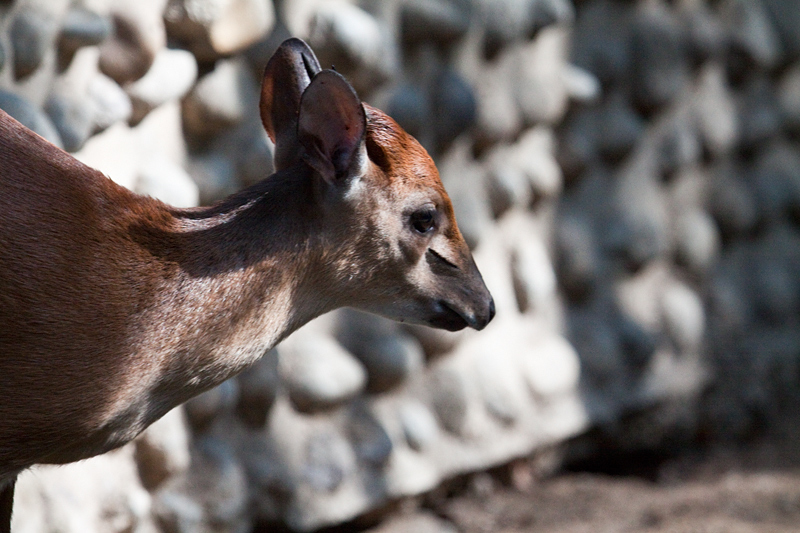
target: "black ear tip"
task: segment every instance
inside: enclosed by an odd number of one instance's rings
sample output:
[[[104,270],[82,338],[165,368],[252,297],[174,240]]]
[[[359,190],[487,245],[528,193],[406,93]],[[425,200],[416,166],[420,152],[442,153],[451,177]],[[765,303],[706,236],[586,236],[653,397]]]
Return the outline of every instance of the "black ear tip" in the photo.
[[[279,47],[279,49],[290,49],[294,50],[299,53],[306,51],[311,52],[311,49],[307,43],[301,39],[296,37],[292,37],[283,41]]]
[[[297,115],[303,94],[316,74],[322,69],[312,49],[302,40],[297,38],[290,38],[283,41],[271,57],[265,67],[262,79],[259,107],[262,123],[267,133],[276,145],[276,168],[280,169],[291,164],[296,159],[297,143],[296,137]]]
[[[335,70],[329,69],[325,69],[319,71],[312,81],[314,83],[323,85],[326,84],[334,84],[335,86],[339,86],[343,89],[346,87],[349,93],[351,93],[356,99],[360,101],[355,90],[346,78]]]
[[[279,68],[279,64],[285,66],[292,65],[296,72],[300,67],[305,71],[310,79],[322,69],[315,54],[308,44],[298,38],[293,37],[283,41],[273,54],[270,59],[265,69],[265,73],[270,71],[271,68]]]
[[[302,56],[303,66],[310,81],[312,79],[320,72],[321,68],[316,57],[312,54],[303,54]]]
[[[319,71],[321,67],[313,51],[307,43],[301,39],[294,37],[287,39],[279,46],[278,51],[285,52],[297,57],[301,57],[306,64],[307,67],[311,66],[315,68],[314,74]]]

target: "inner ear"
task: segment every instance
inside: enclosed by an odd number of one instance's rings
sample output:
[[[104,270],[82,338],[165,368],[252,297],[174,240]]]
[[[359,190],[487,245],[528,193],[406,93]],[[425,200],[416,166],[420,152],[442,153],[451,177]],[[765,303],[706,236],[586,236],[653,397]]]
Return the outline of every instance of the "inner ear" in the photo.
[[[262,82],[260,105],[261,120],[269,136],[276,145],[275,164],[277,170],[291,166],[300,154],[297,139],[297,119],[302,95],[314,77],[321,69],[317,58],[305,42],[295,37],[283,42],[270,59],[265,69]]]
[[[390,164],[389,159],[383,147],[376,142],[370,135],[367,135],[365,143],[369,159],[384,171],[390,171]]]
[[[331,70],[324,70],[315,76],[302,96],[298,121],[297,137],[303,149],[303,159],[329,183],[334,183],[349,175],[359,161],[366,130],[366,115],[360,100],[352,87],[340,74]]]

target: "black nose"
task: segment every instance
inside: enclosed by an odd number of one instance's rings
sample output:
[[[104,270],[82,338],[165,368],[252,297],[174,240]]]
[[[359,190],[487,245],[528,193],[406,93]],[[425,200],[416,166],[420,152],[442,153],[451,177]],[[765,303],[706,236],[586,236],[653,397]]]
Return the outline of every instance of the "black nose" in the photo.
[[[495,317],[495,304],[493,298],[489,295],[489,299],[488,313],[478,312],[468,315],[465,320],[469,326],[477,330],[481,330],[487,326],[490,321]]]

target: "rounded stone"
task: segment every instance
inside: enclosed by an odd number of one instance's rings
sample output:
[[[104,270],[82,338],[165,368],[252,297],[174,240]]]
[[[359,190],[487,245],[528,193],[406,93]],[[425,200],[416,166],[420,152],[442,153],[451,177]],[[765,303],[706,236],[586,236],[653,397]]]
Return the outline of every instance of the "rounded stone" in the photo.
[[[762,260],[751,266],[753,277],[748,286],[756,312],[762,319],[771,324],[784,324],[791,319],[792,315],[796,315],[800,298],[800,284],[797,277],[797,267],[788,268],[784,265],[774,261]]]
[[[800,213],[800,174],[797,169],[800,168],[800,152],[793,144],[779,141],[760,151],[746,179],[752,186],[759,210],[759,218],[764,221],[779,222],[788,217],[797,217]]]
[[[615,220],[611,222],[604,240],[604,248],[611,256],[619,260],[626,269],[631,272],[636,272],[659,256],[663,250],[663,243],[658,234],[658,228],[647,220],[632,216],[627,216],[623,213],[617,213]]]
[[[688,287],[682,284],[675,283],[666,288],[661,298],[661,306],[665,327],[672,340],[682,352],[696,354],[699,350],[704,337],[705,329],[705,311],[700,297]]]
[[[272,349],[255,363],[240,374],[237,378],[240,392],[236,410],[238,416],[248,426],[254,428],[262,428],[266,423],[268,414],[277,396],[280,379],[278,365],[278,350]]]
[[[59,56],[62,65],[66,67],[77,49],[86,46],[98,45],[111,35],[113,26],[109,18],[84,7],[78,6],[70,9],[67,13],[62,24],[58,42]]]
[[[274,3],[255,0],[220,1],[216,0],[176,0],[169,3],[164,14],[167,29],[171,38],[193,53],[202,62],[211,62],[220,58],[238,53],[267,35],[275,23]]]
[[[166,37],[163,16],[166,0],[140,0],[136,3],[114,2],[111,6],[111,13],[114,26],[113,35],[101,44],[99,65],[102,72],[121,85],[134,81],[144,76],[151,66],[158,51],[166,45]]]
[[[758,212],[755,198],[742,178],[740,169],[727,165],[722,165],[716,170],[717,178],[712,183],[710,198],[710,212],[715,219],[723,236],[727,237],[746,234],[752,230],[758,219]]]
[[[492,215],[488,197],[484,192],[486,185],[485,169],[475,163],[466,143],[457,142],[447,154],[439,165],[440,175],[445,187],[451,198],[460,230],[470,249],[474,249],[479,243],[483,235],[491,225]]]
[[[485,30],[484,45],[484,55],[488,58],[493,58],[507,46],[533,33],[533,10],[530,6],[534,3],[527,0],[477,0],[476,7],[480,10],[478,14]]]
[[[687,118],[686,120],[681,120],[675,123],[664,136],[659,147],[659,164],[662,175],[666,180],[670,180],[682,169],[699,162],[702,155],[702,148],[699,135],[691,121]]]
[[[703,66],[698,74],[697,89],[694,98],[693,112],[704,147],[713,157],[719,157],[729,153],[739,140],[739,120],[733,95],[724,71],[717,63],[710,63]]]
[[[208,428],[223,412],[227,411],[236,403],[238,396],[238,389],[235,380],[228,380],[218,386],[203,393],[191,399],[184,404],[188,421],[192,428],[196,431],[202,431]]]
[[[181,98],[190,90],[196,81],[198,72],[197,63],[191,53],[184,50],[164,48],[158,52],[148,72],[140,79],[125,87],[133,106],[132,123],[136,124],[151,110],[169,101]]]
[[[177,408],[172,410],[149,427],[136,441],[135,458],[142,483],[145,488],[151,492],[167,480],[183,473],[190,467],[189,436],[182,408]]]
[[[160,200],[174,207],[193,207],[199,204],[199,189],[187,172],[182,166],[164,157],[155,156],[142,164],[135,182],[134,191],[140,194],[144,194]]]
[[[793,132],[800,132],[800,61],[792,66],[782,75],[777,87],[779,101],[783,115],[783,123]]]
[[[386,391],[399,384],[423,367],[424,353],[419,341],[413,337],[400,331],[395,324],[386,319],[365,313],[347,310],[341,313],[342,319],[337,338],[365,367],[368,378],[367,389],[373,393]]]
[[[274,151],[274,145],[268,136],[258,116],[245,117],[244,122],[217,135],[211,142],[209,147],[212,153],[223,154],[230,159],[235,166],[238,182],[243,186],[250,186],[270,176],[274,171],[273,155]]]
[[[428,95],[422,88],[414,84],[406,83],[398,86],[392,93],[386,107],[386,111],[407,133],[418,138],[428,126],[432,112]]]
[[[358,460],[371,466],[376,467],[384,466],[388,461],[393,451],[393,444],[388,434],[382,425],[372,414],[360,409],[355,409],[348,420],[347,428],[349,437]]]
[[[782,127],[782,116],[772,83],[765,77],[758,77],[749,83],[744,89],[739,110],[739,138],[740,148],[747,151],[755,149],[779,134]]]
[[[422,403],[413,399],[408,399],[399,409],[398,415],[403,430],[403,434],[409,446],[416,451],[422,451],[428,447],[439,438],[439,428],[436,419],[429,409]]]
[[[599,264],[600,260],[593,229],[589,221],[583,216],[564,215],[556,227],[555,241],[556,245],[556,266],[559,282],[569,300],[575,302],[584,301],[594,292],[599,276]]]
[[[151,495],[142,487],[133,458],[133,447],[129,446],[82,461],[63,465],[42,465],[19,476],[15,490],[14,513],[11,530],[17,533],[51,533],[57,531],[64,533],[130,531],[137,527],[153,531],[155,527],[152,520]]]
[[[515,207],[527,207],[533,202],[533,193],[530,181],[519,167],[512,162],[510,151],[507,146],[501,146],[492,151],[487,158],[487,194],[490,202],[493,218],[498,219],[509,210]]]
[[[90,136],[117,123],[126,121],[131,113],[131,103],[124,91],[113,81],[96,70],[96,55],[90,53],[84,54],[79,52],[72,63],[72,68],[58,81],[45,105],[45,109],[61,134],[66,150],[73,152],[81,149]]]
[[[62,140],[58,130],[48,116],[24,98],[10,92],[0,89],[0,108],[23,125],[41,136],[53,144],[59,147],[63,147]]]
[[[206,206],[226,197],[240,189],[237,169],[234,161],[224,154],[215,151],[210,153],[192,157],[189,162],[187,169],[192,179],[198,187],[200,204]]]
[[[580,359],[581,377],[593,387],[601,390],[613,387],[625,374],[619,336],[609,323],[605,316],[600,316],[607,311],[594,309],[585,311],[571,313],[568,317],[568,337]],[[547,374],[538,374],[545,377]]]
[[[572,60],[578,66],[594,74],[605,87],[611,86],[621,81],[630,79],[632,66],[632,52],[630,48],[632,11],[624,2],[589,2],[577,18],[573,31],[572,48]]]
[[[545,27],[555,24],[571,24],[575,18],[575,9],[571,0],[539,0],[531,3],[532,17],[532,26],[529,31],[530,36]]]
[[[687,35],[687,46],[690,57],[694,65],[700,65],[707,61],[720,58],[723,54],[727,43],[725,37],[727,28],[706,3],[696,3],[684,14],[688,19],[685,24],[688,28]]]
[[[159,492],[153,500],[153,516],[163,531],[175,532],[200,530],[203,526],[204,511],[202,504],[189,496],[175,491],[168,490]]]
[[[470,73],[469,80],[475,92],[477,104],[474,133],[477,145],[493,146],[503,142],[513,140],[523,127],[523,117],[516,98],[513,84],[507,83],[514,75],[515,67],[513,54],[504,54],[499,57],[497,61],[484,64]]]
[[[556,141],[551,129],[541,126],[530,129],[521,135],[514,147],[516,158],[520,167],[529,181],[534,195],[533,201],[541,199],[551,200],[555,198],[561,193],[563,186],[563,175],[554,156]]]
[[[108,18],[96,12],[81,6],[73,6],[67,13],[62,23],[60,37],[62,41],[62,45],[67,44],[72,44],[74,49],[83,46],[97,45],[110,36],[113,26]]]
[[[183,110],[184,126],[188,134],[199,139],[208,138],[240,123],[256,109],[258,100],[256,84],[251,72],[245,61],[239,58],[218,61],[215,69],[198,80],[196,85],[183,101]]]
[[[620,316],[617,321],[617,329],[620,341],[620,344],[626,365],[630,372],[630,375],[638,377],[646,370],[658,345],[658,341],[655,334],[647,330],[636,321],[626,316]]]
[[[235,2],[229,2],[227,10],[216,20],[208,28],[210,44],[219,55],[228,55],[242,50],[259,39],[267,35],[274,25],[275,17],[272,2],[266,2],[255,0],[239,0]]]
[[[607,253],[616,258],[631,272],[635,272],[651,261],[664,254],[670,248],[667,205],[657,177],[651,171],[656,166],[653,164],[639,167],[632,167],[619,174],[612,193],[613,204],[608,219],[607,226],[602,236],[604,241],[603,245]]]
[[[673,100],[689,80],[685,61],[686,49],[681,28],[669,10],[660,7],[641,10],[635,20],[630,47],[632,54],[632,73],[633,96],[637,107],[646,111],[652,111],[661,107]]]
[[[703,274],[714,264],[719,256],[721,245],[721,238],[717,227],[712,218],[705,210],[693,209],[677,218],[675,228],[677,260],[696,274]]]
[[[403,382],[416,372],[420,371],[423,367],[424,353],[419,341],[409,335],[397,335],[386,337],[375,343],[369,357],[362,357],[361,360],[367,368],[369,375],[369,388],[373,391],[380,391],[387,390],[396,385]]]
[[[460,338],[459,334],[455,334],[444,330],[430,328],[426,326],[410,324],[404,324],[402,329],[416,339],[420,344],[423,349],[426,359],[431,359],[437,357],[443,356],[453,350],[457,344]]]
[[[533,40],[515,51],[513,76],[509,80],[519,108],[527,124],[556,124],[563,118],[568,106],[568,95],[563,75],[564,69],[564,59],[567,55],[568,35],[564,28],[552,27],[544,30]]]
[[[709,308],[709,334],[732,336],[743,329],[749,327],[748,323],[752,322],[753,316],[752,303],[748,297],[746,289],[740,281],[740,277],[736,273],[724,268],[725,261],[721,261],[721,268],[715,269],[710,280],[707,300]],[[709,345],[715,345],[719,337],[712,338]]]
[[[522,238],[519,243],[511,258],[512,279],[519,308],[522,313],[529,311],[542,312],[556,293],[556,276],[553,269],[553,265],[543,241],[530,238]]]
[[[329,337],[309,335],[295,340],[289,345],[284,345],[280,352],[280,369],[283,382],[286,386],[293,406],[301,412],[312,412],[327,409],[346,402],[362,391],[366,384],[366,372],[360,363],[336,341]]]
[[[466,384],[462,375],[451,369],[441,368],[433,373],[429,386],[432,397],[432,406],[439,422],[449,432],[457,435],[461,433],[466,422],[468,406]]]
[[[9,34],[13,51],[14,67],[14,77],[18,80],[25,78],[38,69],[51,45],[55,39],[57,30],[57,21],[49,14],[33,9],[23,9],[18,12],[10,24]]]
[[[532,392],[539,398],[552,398],[557,396],[574,392],[580,379],[580,363],[577,353],[570,343],[565,338],[553,336],[533,346],[523,359],[524,376]]]
[[[255,497],[258,511],[271,514],[276,512],[276,506],[285,505],[290,500],[304,480],[291,473],[289,465],[284,462],[274,447],[266,443],[266,439],[261,439],[258,445],[250,444],[246,446],[244,462],[247,469],[248,478],[251,483],[251,495]]]
[[[132,107],[130,99],[118,84],[106,76],[97,73],[88,84],[86,97],[91,106],[94,131],[101,131],[119,122],[125,122],[131,117]]]
[[[316,5],[311,22],[308,42],[316,52],[321,65],[328,67],[332,65],[347,78],[359,94],[363,96],[371,92],[390,78],[396,68],[397,60],[387,38],[387,31],[375,17],[357,5],[343,2],[321,2]]]
[[[351,447],[345,439],[337,433],[331,432],[323,432],[311,436],[305,445],[305,460],[303,464],[302,479],[318,492],[332,492],[341,485],[345,478],[355,470],[356,460]]]
[[[404,43],[408,46],[422,42],[431,41],[444,46],[454,43],[464,36],[469,29],[471,10],[468,2],[458,1],[424,0],[411,0],[402,3],[400,11],[400,32]]]
[[[95,102],[88,94],[88,88],[98,75],[98,52],[96,48],[88,47],[76,52],[68,68],[55,81],[44,106],[45,110],[53,121],[63,139],[66,150],[72,152],[79,150],[93,133],[95,128]]]
[[[721,17],[727,24],[728,36],[730,51],[729,56],[735,57],[742,55],[750,62],[738,66],[743,71],[734,73],[746,75],[745,70],[752,71],[754,67],[760,69],[769,69],[777,65],[781,58],[782,52],[780,39],[772,22],[762,2],[731,1],[721,4]]]
[[[618,162],[628,155],[635,145],[642,137],[645,126],[644,122],[630,106],[622,93],[615,93],[607,98],[607,102],[601,111],[600,126],[597,139],[600,153],[610,162]]]
[[[599,157],[599,137],[598,132],[601,127],[602,112],[596,107],[577,109],[569,113],[560,127],[561,132],[556,154],[558,162],[568,182],[575,182]]]
[[[93,120],[91,107],[82,99],[76,98],[70,94],[62,92],[54,91],[45,104],[45,110],[52,121],[62,140],[64,149],[69,152],[76,152],[82,147],[93,131]]]
[[[484,353],[476,360],[476,371],[484,406],[489,414],[505,426],[511,426],[516,422],[528,406],[522,377],[516,368],[511,364],[506,354],[513,353],[514,346],[507,346],[494,346],[498,353]]]
[[[784,51],[790,60],[797,60],[800,56],[800,35],[798,35],[797,28],[800,27],[800,10],[796,9],[797,6],[791,2],[787,2],[783,0],[763,0],[763,4],[781,40]]]
[[[582,103],[590,104],[595,102],[600,98],[602,89],[599,80],[590,72],[584,69],[571,64],[566,64],[562,73],[562,79],[566,90],[571,100]]]
[[[248,481],[244,468],[238,459],[233,444],[218,437],[202,436],[193,440],[192,466],[180,485],[180,490],[203,504],[204,514],[204,526],[197,529],[207,531],[216,528],[229,531],[244,531],[250,526]]]

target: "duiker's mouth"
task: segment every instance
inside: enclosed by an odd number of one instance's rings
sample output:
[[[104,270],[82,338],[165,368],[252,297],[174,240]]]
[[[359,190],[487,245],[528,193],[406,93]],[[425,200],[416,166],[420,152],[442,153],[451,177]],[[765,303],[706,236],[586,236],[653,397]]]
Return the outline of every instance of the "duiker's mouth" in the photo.
[[[439,328],[451,331],[458,331],[467,327],[471,324],[458,312],[445,302],[441,300],[435,303],[436,313],[428,323],[433,327]]]
[[[493,299],[490,297],[484,313],[475,313],[467,311],[459,311],[457,307],[442,300],[435,302],[435,314],[429,322],[429,325],[450,331],[457,331],[469,327],[478,330],[482,330],[491,321],[495,314],[495,307]]]

